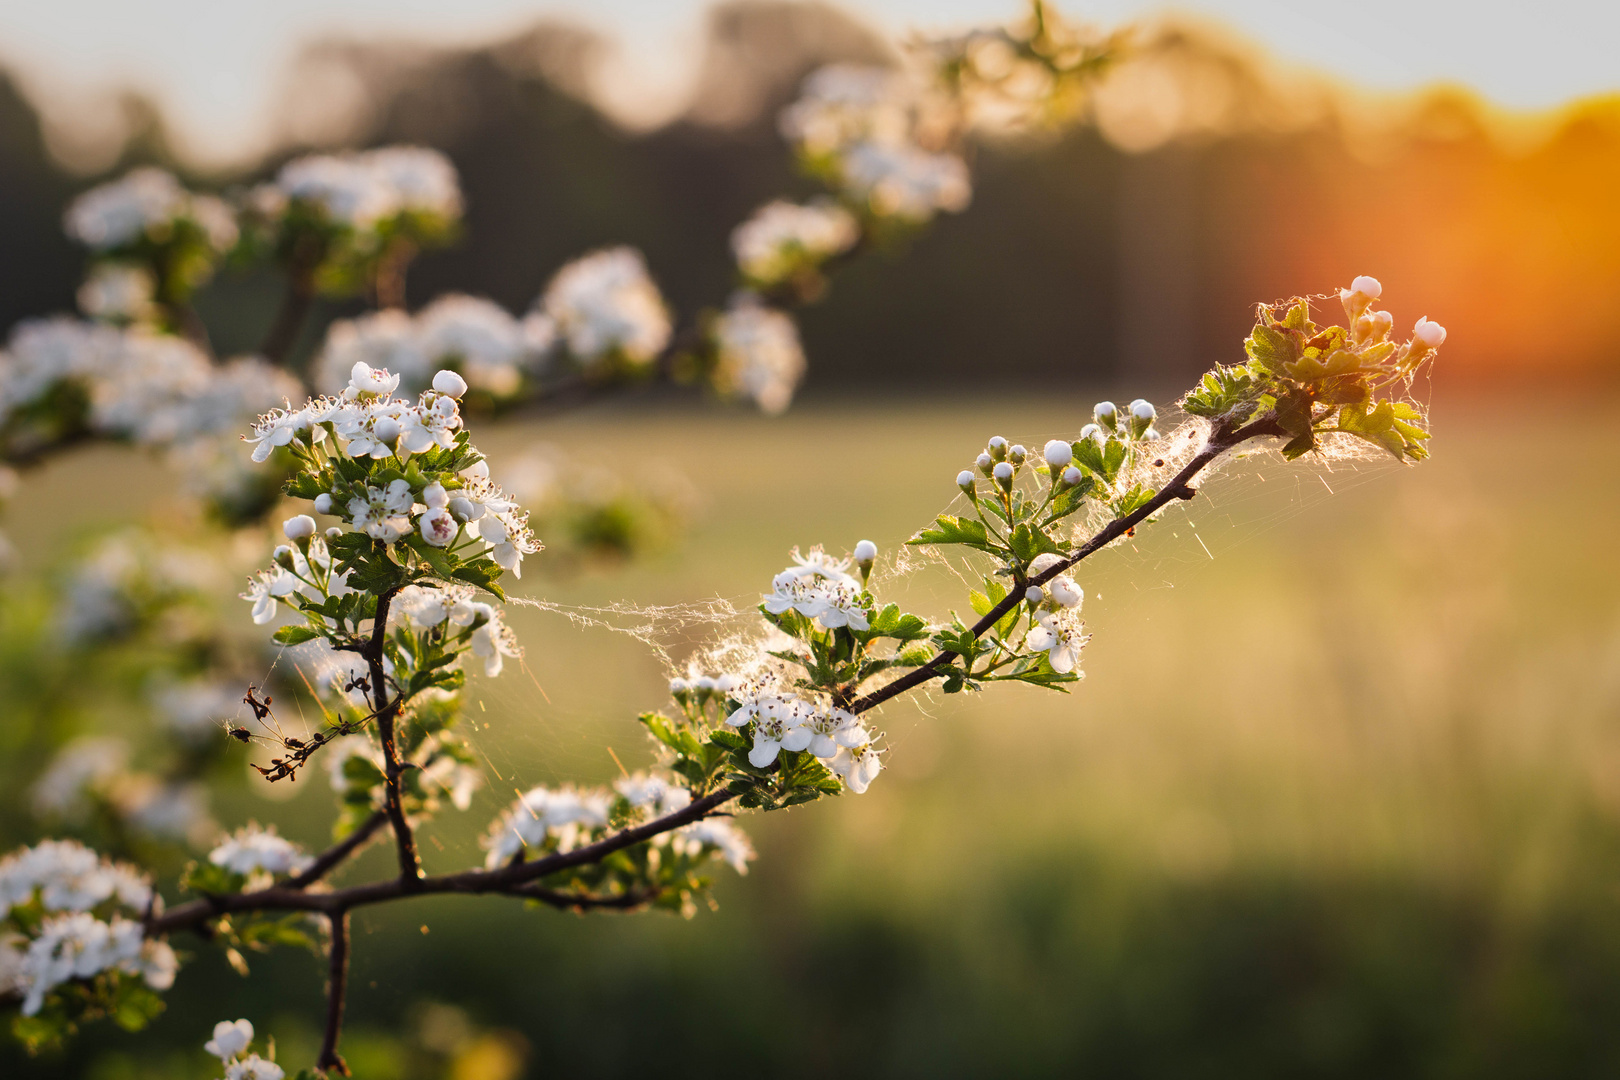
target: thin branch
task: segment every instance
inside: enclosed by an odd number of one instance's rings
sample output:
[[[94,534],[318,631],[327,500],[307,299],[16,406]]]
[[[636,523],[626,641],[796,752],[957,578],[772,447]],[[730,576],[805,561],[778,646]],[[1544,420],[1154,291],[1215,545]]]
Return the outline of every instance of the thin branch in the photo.
[[[386,902],[410,896],[450,893],[528,895],[528,883],[565,869],[596,863],[619,850],[701,819],[736,796],[725,788],[698,799],[681,810],[568,852],[557,852],[543,858],[489,870],[474,870],[410,880],[398,878],[321,893],[290,888],[285,883],[254,892],[211,896],[181,904],[146,921],[149,937],[198,928],[222,914],[253,911],[298,910],[332,914],[354,907]]]
[[[1023,583],[1023,587],[1013,589],[971,628],[974,639],[983,637],[1009,612],[1023,602],[1025,587],[1042,585],[1118,539],[1172,501],[1190,499],[1197,493],[1189,484],[1196,475],[1222,454],[1250,438],[1281,433],[1272,415],[1267,415],[1241,428],[1228,429],[1218,426],[1204,447],[1152,498],[1132,512],[1109,523],[1068,558]],[[848,707],[850,712],[860,714],[941,674],[940,669],[960,654],[951,650],[941,650],[927,662],[898,679],[856,700]]]
[[[328,1002],[326,1024],[322,1045],[315,1067],[324,1074],[350,1075],[349,1069],[337,1051],[344,1014],[348,966],[349,932],[349,915],[347,910],[338,910],[329,915],[330,936]]]
[[[549,889],[532,885],[510,890],[508,894],[536,900],[558,909],[580,912],[593,909],[632,910],[641,908],[656,900],[662,894],[660,889],[636,890],[619,895],[609,896]]]
[[[307,869],[287,881],[286,888],[303,889],[320,880],[329,872],[342,863],[370,839],[373,834],[390,819],[386,810],[377,810],[347,837],[318,855]]]
[[[379,595],[374,616],[372,635],[362,652],[370,670],[372,694],[377,716],[379,737],[385,760],[385,808],[395,835],[401,881],[413,883],[420,879],[420,862],[413,833],[403,811],[400,777],[411,766],[401,761],[396,740],[395,722],[401,702],[400,696],[388,701],[383,656],[389,608],[398,588]]]
[[[613,853],[707,817],[736,796],[723,787],[664,817],[621,831],[589,845],[526,862],[515,862],[499,868],[428,877],[417,876],[414,845],[408,828],[395,830],[400,842],[402,873],[398,878],[321,893],[309,892],[288,883],[249,893],[210,896],[180,905],[146,921],[147,935],[157,936],[185,929],[201,930],[210,920],[235,911],[306,910],[340,916],[353,907],[381,903],[412,896],[449,893],[510,895],[568,907],[634,907],[652,897],[601,897],[544,889],[535,882],[569,868],[597,863]],[[1133,512],[1108,524],[1065,560],[1026,582],[1039,586],[1113,542],[1170,502],[1195,497],[1190,481],[1219,456],[1252,438],[1282,434],[1270,414],[1239,428],[1219,424],[1204,447],[1154,497]],[[862,713],[935,676],[941,666],[958,654],[945,650],[906,676],[851,703],[851,712]],[[971,628],[975,637],[982,637],[1023,598],[1021,591],[1014,591]],[[368,656],[380,666],[382,631],[392,593],[380,597],[373,638],[367,645]]]

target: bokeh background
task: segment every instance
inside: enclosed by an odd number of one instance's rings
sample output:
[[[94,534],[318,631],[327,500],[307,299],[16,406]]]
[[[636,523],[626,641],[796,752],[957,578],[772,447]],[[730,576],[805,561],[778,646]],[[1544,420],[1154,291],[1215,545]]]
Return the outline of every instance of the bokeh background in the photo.
[[[979,146],[973,206],[900,249],[858,261],[801,320],[812,369],[795,409],[777,420],[655,395],[541,421],[507,420],[479,439],[498,455],[547,441],[611,475],[658,467],[681,479],[682,524],[632,561],[536,568],[523,591],[568,606],[751,598],[796,544],[896,546],[948,501],[952,476],[992,433],[1031,443],[1079,428],[1096,398],[1172,400],[1207,365],[1237,357],[1256,302],[1377,274],[1399,323],[1429,314],[1451,331],[1432,389],[1435,459],[1420,466],[1246,462],[1088,571],[1088,679],[1066,698],[1018,688],[977,699],[925,697],[886,712],[892,768],[868,794],[749,822],[762,858],[693,920],[569,916],[452,898],[359,913],[347,1053],[360,1078],[670,1075],[1603,1076],[1620,1065],[1620,575],[1615,575],[1620,353],[1620,96],[1510,111],[1464,85],[1395,93],[1276,54],[1209,18],[1156,17],[1094,105],[1092,122],[1058,136]],[[19,83],[0,81],[0,324],[71,306],[83,259],[60,233],[61,206],[100,175],[154,161],[215,187],[253,178],[306,146],[417,141],[443,149],[460,169],[468,207],[464,242],[423,258],[409,285],[413,307],[452,287],[522,309],[563,261],[601,243],[636,243],[678,310],[711,304],[731,287],[728,231],[763,200],[813,188],[795,174],[773,118],[815,65],[892,54],[866,13],[800,3],[729,3],[706,17],[691,98],[658,124],[629,124],[596,94],[605,39],[555,17],[489,44],[442,46],[365,34],[310,46],[283,108],[335,119],[234,164],[182,152],[157,103],[126,97],[113,150],[75,156]],[[489,784],[470,814],[447,817],[425,855],[431,870],[475,861],[477,832],[516,786],[609,777],[649,755],[632,717],[661,699],[669,668],[647,641],[531,609],[514,615],[530,669],[478,684]],[[246,981],[200,944],[160,1020],[139,1037],[93,1027],[66,1054],[30,1060],[0,1045],[5,1076],[208,1077],[199,1045],[216,1018],[250,1015],[293,1062],[314,1056],[322,974],[302,953],[260,958]],[[90,449],[30,474],[8,509],[16,581],[42,580],[101,529],[165,513],[167,473],[142,458]],[[0,662],[6,784],[26,784],[43,732],[118,710],[115,699],[33,708],[44,675]],[[222,353],[251,346],[274,304],[272,281],[224,276],[199,299]],[[322,785],[273,805],[243,777],[215,797],[223,822],[272,817],[316,845],[332,817]],[[935,615],[965,603],[954,576],[926,567],[890,574],[884,588]],[[673,657],[726,628],[670,617],[654,634]],[[0,813],[6,847],[38,829],[11,807]]]

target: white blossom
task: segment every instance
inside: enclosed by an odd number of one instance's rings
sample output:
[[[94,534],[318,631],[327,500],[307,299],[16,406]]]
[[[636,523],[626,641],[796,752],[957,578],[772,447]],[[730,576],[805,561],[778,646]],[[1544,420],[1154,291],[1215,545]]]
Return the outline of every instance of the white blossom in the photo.
[[[261,1059],[256,1053],[243,1060],[226,1066],[224,1080],[284,1080],[285,1072],[278,1064]]]
[[[785,313],[763,306],[747,293],[713,324],[716,364],[713,376],[715,386],[722,394],[750,397],[765,413],[775,415],[786,409],[806,368],[805,357],[794,320]]]
[[[1420,343],[1430,349],[1437,349],[1446,340],[1446,331],[1444,327],[1430,320],[1426,317],[1421,317],[1414,326],[1413,337],[1414,341]]]
[[[488,851],[485,867],[492,869],[504,865],[528,846],[541,847],[552,841],[560,852],[571,850],[580,843],[582,829],[586,832],[606,827],[612,798],[604,791],[593,789],[577,790],[569,786],[554,790],[541,786],[524,793],[493,822],[482,843]]]
[[[864,794],[882,768],[879,752],[868,744],[860,747],[841,747],[827,765],[854,794]]]
[[[145,321],[155,313],[155,285],[151,272],[141,265],[100,261],[94,266],[76,294],[79,307],[87,316],[117,322]]]
[[[747,865],[755,856],[754,849],[744,833],[728,820],[711,818],[701,820],[674,830],[671,839],[671,848],[675,853],[695,858],[707,850],[712,850],[739,874],[747,874]]]
[[[740,270],[749,279],[764,285],[775,285],[806,264],[812,266],[850,249],[859,240],[859,228],[855,219],[846,209],[826,199],[800,205],[778,199],[760,208],[732,232],[731,246]]]
[[[540,301],[541,308],[554,322],[570,353],[588,365],[615,353],[637,366],[651,362],[668,342],[672,330],[669,314],[638,250],[623,246],[594,252],[567,264],[553,277]]]
[[[463,207],[455,168],[441,153],[427,148],[399,146],[358,153],[309,155],[289,162],[278,173],[276,184],[284,198],[311,206],[333,222],[357,231],[373,230],[384,221],[407,212],[453,220],[459,217]]]
[[[835,153],[861,141],[901,142],[911,139],[916,90],[903,74],[888,68],[842,63],[823,66],[806,78],[799,99],[785,109],[780,118],[781,133],[807,153],[815,155]]]
[[[874,213],[914,222],[925,222],[940,211],[957,212],[965,209],[972,196],[971,182],[965,161],[953,154],[929,152],[914,146],[865,141],[854,147],[844,156],[841,166],[842,179],[852,192],[866,199]]]
[[[428,356],[414,319],[399,309],[387,309],[351,319],[336,320],[329,327],[320,353],[314,362],[314,384],[321,393],[338,394],[348,388],[355,363],[365,363],[369,369],[385,369],[400,376],[402,383],[409,387],[423,387],[432,374],[433,362]]]
[[[171,173],[152,167],[137,167],[119,179],[98,186],[78,197],[69,207],[63,220],[68,235],[95,251],[108,251],[134,243],[144,237],[162,243],[178,219],[188,218],[198,224],[214,250],[223,251],[234,245],[238,233],[233,215],[218,199],[190,194]]]
[[[1080,654],[1087,640],[1077,609],[1044,614],[1030,630],[1025,637],[1025,646],[1037,652],[1047,652],[1049,665],[1058,674],[1068,674],[1074,672],[1078,664]]]
[[[204,1044],[204,1048],[208,1053],[225,1061],[235,1058],[248,1048],[254,1037],[254,1028],[250,1021],[242,1018],[233,1022],[221,1021],[215,1025],[212,1038]]]
[[[208,856],[210,862],[238,874],[252,876],[261,873],[280,875],[300,872],[313,862],[313,858],[303,853],[299,846],[278,835],[273,826],[266,829],[252,823],[239,829],[211,851]]]

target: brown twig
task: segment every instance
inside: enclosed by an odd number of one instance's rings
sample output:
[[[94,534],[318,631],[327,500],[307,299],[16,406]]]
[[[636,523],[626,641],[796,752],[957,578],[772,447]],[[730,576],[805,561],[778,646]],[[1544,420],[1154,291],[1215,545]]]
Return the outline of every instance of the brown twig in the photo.
[[[324,1074],[350,1076],[350,1070],[336,1051],[344,1016],[348,962],[349,930],[349,915],[347,909],[340,909],[329,915],[330,937],[328,1001],[326,1024],[321,1048],[315,1067]]]
[[[420,879],[420,862],[412,830],[404,814],[400,778],[411,766],[402,760],[398,750],[395,727],[401,704],[400,695],[388,700],[383,658],[389,608],[399,589],[395,588],[378,595],[371,638],[360,651],[368,664],[379,737],[385,760],[385,809],[395,834],[401,882],[414,883]]]
[[[377,810],[347,837],[318,855],[310,866],[301,873],[289,879],[286,884],[287,888],[302,889],[320,880],[329,872],[348,858],[369,840],[375,832],[390,820],[386,810]]]
[[[1118,539],[1172,501],[1191,499],[1197,490],[1189,486],[1192,479],[1219,456],[1248,439],[1281,433],[1273,416],[1268,414],[1242,427],[1229,428],[1219,424],[1204,446],[1158,493],[1131,513],[1112,521],[1066,559],[1022,583],[1025,587],[1042,585]],[[925,663],[907,674],[856,700],[849,707],[850,712],[860,714],[941,674],[941,669],[960,653],[946,649],[937,653]],[[1025,599],[1023,587],[1013,590],[970,628],[974,638],[980,638]]]

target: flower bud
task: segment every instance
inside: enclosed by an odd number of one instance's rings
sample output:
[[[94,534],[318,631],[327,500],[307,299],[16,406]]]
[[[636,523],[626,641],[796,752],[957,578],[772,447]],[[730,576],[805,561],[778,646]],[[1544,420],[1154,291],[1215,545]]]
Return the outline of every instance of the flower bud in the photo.
[[[448,510],[442,507],[431,507],[419,518],[419,529],[424,540],[431,545],[437,547],[447,547],[460,531],[460,525],[452,516]]]
[[[1020,444],[1015,444],[1008,450],[1008,459],[1015,467],[1019,467],[1027,460],[1028,452],[1026,448]]]
[[[1104,430],[1098,423],[1088,423],[1081,430],[1079,437],[1080,441],[1089,440],[1100,443],[1105,441],[1106,437]]]
[[[343,530],[338,527],[330,527],[325,532],[325,537],[329,542],[337,539],[343,535]]]
[[[283,526],[284,535],[291,541],[306,540],[315,534],[316,524],[313,518],[304,514],[299,514],[284,521]]]
[[[274,548],[272,555],[273,561],[284,569],[292,570],[295,566],[292,547],[284,544]]]
[[[329,514],[333,513],[333,500],[331,494],[323,492],[316,496],[313,501],[316,512],[323,514]]]
[[[1355,278],[1349,289],[1341,289],[1340,298],[1348,317],[1353,321],[1359,318],[1373,301],[1381,296],[1382,286],[1378,280],[1369,276],[1362,275]]]
[[[1079,607],[1085,597],[1083,591],[1068,575],[1059,575],[1051,580],[1049,587],[1052,597],[1058,604],[1067,609],[1074,609]]]
[[[1130,404],[1132,434],[1138,438],[1142,438],[1151,427],[1156,417],[1156,412],[1153,405],[1144,399],[1137,399]]]
[[[1045,596],[1044,590],[1038,586],[1031,586],[1026,589],[1025,598],[1029,604],[1037,606],[1044,602]]]
[[[996,461],[1004,460],[1007,454],[1008,444],[1007,440],[999,435],[990,439],[987,445],[989,454]]]
[[[855,563],[861,572],[863,583],[868,582],[877,553],[877,546],[871,540],[862,540],[854,547],[853,558]]]
[[[1389,334],[1393,327],[1393,315],[1386,311],[1371,312],[1367,317],[1371,325],[1371,331],[1370,335],[1373,340],[1381,340]]]
[[[1066,486],[1071,487],[1077,486],[1082,481],[1082,474],[1080,469],[1074,466],[1070,466],[1063,471],[1061,478],[1062,483]]]
[[[997,484],[1005,491],[1010,491],[1014,472],[1013,466],[1008,461],[1001,461],[994,466],[993,476]]]
[[[461,495],[450,499],[448,503],[448,510],[461,521],[473,521],[483,516],[485,509],[481,504],[475,503]]]
[[[963,470],[958,475],[956,479],[957,484],[962,491],[970,497],[976,498],[975,478],[972,472],[968,470]]]
[[[392,417],[382,416],[375,421],[372,428],[373,434],[378,441],[391,446],[395,444],[401,432],[401,427],[398,421]]]
[[[993,460],[988,452],[980,454],[976,459],[975,463],[981,473],[987,476],[990,475]]]
[[[433,379],[432,386],[434,390],[452,398],[460,398],[468,391],[468,384],[459,374],[451,370],[446,369],[438,371]]]
[[[1066,441],[1053,439],[1046,443],[1043,452],[1045,460],[1054,471],[1067,466],[1072,459],[1073,455],[1072,446]]]
[[[1428,349],[1436,349],[1446,340],[1446,331],[1444,327],[1437,323],[1431,321],[1426,317],[1422,317],[1415,324],[1413,334],[1413,340],[1423,345]]]
[[[1037,576],[1064,562],[1064,557],[1055,553],[1047,552],[1036,556],[1031,562],[1028,569],[1030,576]]]
[[[722,694],[730,694],[738,686],[740,681],[737,676],[728,673],[723,674],[716,678],[715,683],[716,691]]]
[[[692,681],[690,688],[701,696],[711,694],[715,689],[715,680],[709,676],[702,676]]]
[[[449,504],[449,496],[441,483],[434,482],[426,485],[422,493],[422,502],[428,507],[434,509],[443,509]]]
[[[686,679],[677,677],[670,679],[669,688],[671,694],[678,698],[687,693],[691,686]]]
[[[1112,401],[1104,401],[1094,405],[1094,422],[1102,428],[1111,431],[1116,429],[1118,418],[1118,408]]]

